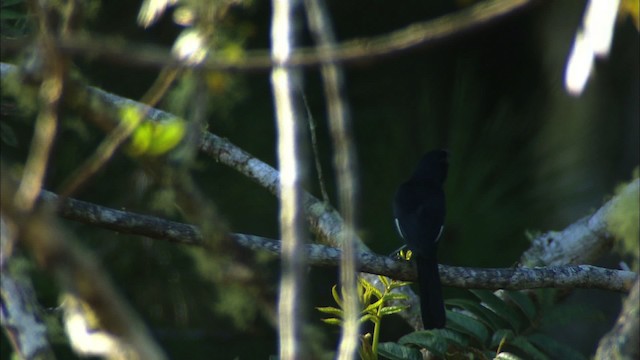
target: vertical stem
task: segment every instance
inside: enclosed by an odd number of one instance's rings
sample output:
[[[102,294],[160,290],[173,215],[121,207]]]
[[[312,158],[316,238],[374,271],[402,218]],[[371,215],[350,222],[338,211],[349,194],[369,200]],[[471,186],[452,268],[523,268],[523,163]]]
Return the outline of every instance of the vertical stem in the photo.
[[[339,207],[344,219],[344,227],[341,235],[343,255],[341,261],[340,276],[344,301],[344,325],[337,358],[343,360],[351,359],[355,357],[358,344],[360,308],[357,293],[357,281],[355,254],[357,250],[355,242],[355,206],[357,195],[357,174],[355,160],[355,149],[350,129],[350,114],[348,106],[345,100],[346,92],[341,68],[334,64],[328,64],[321,67],[321,72],[323,80],[329,118],[329,125],[335,150],[334,163],[337,180],[339,199]],[[335,37],[333,33],[331,22],[323,1],[319,0],[306,0],[307,17],[310,29],[317,43],[324,49],[335,45]]]
[[[273,0],[272,33],[272,55],[275,65],[272,71],[271,80],[273,89],[278,133],[278,156],[280,172],[280,224],[282,240],[282,274],[279,300],[280,360],[297,359],[304,357],[301,328],[304,323],[302,311],[303,277],[305,270],[304,234],[303,229],[301,181],[300,128],[296,120],[300,117],[293,98],[293,90],[300,86],[294,86],[298,75],[286,66],[296,40],[292,23],[296,0]]]

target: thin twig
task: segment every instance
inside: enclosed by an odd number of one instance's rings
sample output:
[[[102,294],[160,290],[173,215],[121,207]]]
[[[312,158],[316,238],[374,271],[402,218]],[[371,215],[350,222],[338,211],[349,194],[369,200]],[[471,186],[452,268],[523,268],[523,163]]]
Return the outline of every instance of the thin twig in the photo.
[[[412,24],[404,28],[382,36],[349,40],[340,44],[333,48],[299,48],[291,57],[287,64],[295,67],[302,66],[306,67],[339,62],[345,64],[349,64],[385,58],[417,48],[423,48],[436,45],[461,35],[474,32],[515,15],[540,1],[536,0],[486,0],[456,12],[423,22]],[[211,58],[201,64],[186,64],[179,61],[172,55],[170,50],[154,46],[135,44],[122,45],[121,40],[113,41],[101,39],[94,35],[82,37],[76,35],[56,40],[57,47],[64,53],[72,55],[90,56],[130,66],[137,66],[147,68],[197,68],[205,70],[232,71],[268,71],[275,65],[267,51],[250,51],[241,59],[231,60],[223,57]],[[4,39],[0,42],[3,51],[23,49],[26,45],[22,39],[15,41]]]
[[[44,182],[48,161],[55,137],[58,119],[58,110],[60,101],[62,97],[67,68],[65,59],[54,44],[54,31],[49,20],[51,10],[43,3],[32,1],[28,4],[34,12],[39,26],[38,41],[39,39],[41,53],[37,52],[35,56],[41,56],[43,59],[36,59],[43,67],[42,71],[43,79],[40,85],[39,98],[41,105],[34,129],[33,137],[21,181],[15,196],[16,205],[23,211],[27,211],[31,209]]]
[[[323,173],[322,167],[319,156],[319,152],[317,144],[316,128],[316,124],[312,113],[309,106],[306,96],[302,94],[303,103],[304,103],[306,111],[310,134],[312,150],[314,158],[318,181],[322,198],[325,203],[329,204],[330,200],[326,188]]]
[[[349,108],[346,99],[346,91],[342,69],[334,63],[322,65],[321,72],[324,87],[329,126],[334,148],[334,167],[337,180],[339,200],[339,208],[344,220],[344,225],[341,244],[343,251],[340,267],[340,277],[344,311],[342,333],[337,358],[347,360],[354,358],[359,343],[360,305],[357,290],[356,264],[355,259],[357,250],[354,239],[356,224],[357,172],[355,157],[355,149],[350,127],[351,118]],[[322,48],[329,48],[335,46],[335,37],[326,6],[322,0],[306,0],[305,5],[308,24],[315,42]]]

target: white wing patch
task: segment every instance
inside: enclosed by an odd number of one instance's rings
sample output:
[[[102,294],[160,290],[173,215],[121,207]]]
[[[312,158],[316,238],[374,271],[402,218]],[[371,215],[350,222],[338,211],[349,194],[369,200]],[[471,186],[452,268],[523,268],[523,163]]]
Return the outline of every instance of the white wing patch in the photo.
[[[439,242],[440,239],[444,229],[444,226],[441,226],[440,230],[436,239],[435,242]]]
[[[395,222],[396,229],[399,235],[404,239],[406,239],[405,234],[403,232],[398,219],[396,218],[394,218],[394,222]]]

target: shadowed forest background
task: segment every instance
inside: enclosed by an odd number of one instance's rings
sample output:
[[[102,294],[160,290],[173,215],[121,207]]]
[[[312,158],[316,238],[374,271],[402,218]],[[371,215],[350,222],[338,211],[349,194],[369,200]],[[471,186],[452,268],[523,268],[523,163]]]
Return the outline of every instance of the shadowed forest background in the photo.
[[[563,89],[564,71],[570,48],[584,11],[585,1],[540,1],[520,13],[476,31],[451,38],[437,44],[344,66],[359,171],[358,234],[377,254],[387,254],[401,246],[392,221],[391,202],[396,187],[407,178],[423,153],[436,147],[450,150],[449,175],[446,182],[447,212],[445,231],[439,247],[439,261],[444,264],[473,267],[511,267],[529,245],[528,234],[563,228],[597,208],[612,195],[617,185],[630,180],[639,162],[640,84],[638,31],[631,18],[619,17],[609,58],[598,62],[581,97],[570,97]],[[251,293],[233,292],[221,297],[224,290],[212,283],[206,258],[188,246],[120,234],[65,220],[65,225],[101,260],[115,284],[140,315],[170,358],[187,359],[263,359],[278,352],[277,334]],[[235,72],[216,71],[205,74],[208,131],[227,139],[259,159],[275,167],[277,141],[269,71]],[[232,231],[279,239],[277,198],[238,172],[200,155],[192,165],[193,177]],[[460,9],[470,1],[425,0],[417,1],[328,1],[338,41],[379,35]],[[151,183],[138,164],[122,153],[118,154],[74,197],[105,206],[180,220],[179,212],[160,186]],[[125,1],[90,1],[82,30],[126,41],[170,47],[183,29],[172,21],[177,8],[169,8],[157,23],[145,30],[136,23],[141,3]],[[621,294],[598,290],[575,290],[567,300],[578,308],[594,308],[594,316],[546,329],[589,357],[620,311]],[[74,56],[74,69],[88,84],[129,99],[141,99],[158,75],[159,69],[128,65],[126,56],[116,62],[91,56]],[[62,116],[43,188],[56,189],[94,150],[105,134],[76,115]],[[231,6],[220,22],[217,43],[222,54],[269,48],[271,2],[255,0],[248,5]],[[323,91],[318,68],[306,67],[302,69],[305,102],[317,125],[318,153],[332,205],[337,205],[330,138],[327,127]],[[33,130],[33,117],[6,94],[3,84],[2,113],[2,163],[13,168],[25,163]],[[338,282],[338,268],[309,268],[307,314],[318,346],[334,350],[340,329],[323,324],[315,306],[332,306],[331,287]],[[186,118],[190,117],[193,75],[185,75],[156,107]],[[51,278],[29,262],[39,302],[45,309],[59,306],[58,291]],[[279,274],[279,259],[269,258],[255,262],[276,302]],[[399,317],[386,317],[380,340],[394,341],[411,330]],[[29,36],[31,27],[3,17],[2,36]],[[305,188],[320,198],[317,176],[308,139],[308,178]],[[3,51],[1,62],[20,64],[26,55],[19,51]],[[76,358],[62,339],[56,346],[58,358]],[[608,255],[596,265],[617,268],[621,257]],[[471,297],[466,290],[444,288],[445,297]],[[301,47],[314,45],[301,19]],[[3,336],[0,357],[8,359],[11,349]],[[2,7],[25,15],[24,4],[8,5]],[[57,317],[54,309],[47,316]]]

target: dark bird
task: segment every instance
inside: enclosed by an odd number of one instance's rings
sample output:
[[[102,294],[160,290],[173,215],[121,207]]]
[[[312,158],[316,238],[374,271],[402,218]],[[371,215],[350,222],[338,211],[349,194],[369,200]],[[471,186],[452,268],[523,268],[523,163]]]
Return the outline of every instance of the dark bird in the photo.
[[[443,186],[448,170],[448,152],[444,150],[435,150],[425,154],[420,161],[418,166],[409,180],[400,185],[396,193],[393,206],[396,226],[399,233],[411,251],[417,264],[418,281],[420,292],[420,304],[424,329],[444,328],[446,319],[437,259],[437,245],[442,233],[445,216],[445,197]]]

